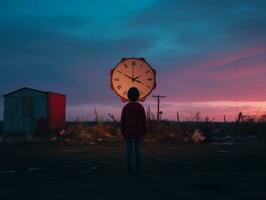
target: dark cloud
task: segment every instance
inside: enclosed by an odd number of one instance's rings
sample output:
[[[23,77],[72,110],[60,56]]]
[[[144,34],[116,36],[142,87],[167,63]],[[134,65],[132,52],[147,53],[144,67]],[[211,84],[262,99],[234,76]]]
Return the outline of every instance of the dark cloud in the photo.
[[[221,1],[201,0],[172,1],[168,0],[146,2],[140,5],[133,4],[128,8],[119,1],[101,5],[97,0],[90,4],[84,0],[78,3],[67,1],[64,6],[60,3],[52,1],[41,2],[42,1],[6,1],[1,5],[0,34],[0,90],[1,94],[23,86],[33,87],[38,89],[58,91],[68,95],[68,103],[73,109],[77,106],[96,102],[106,109],[105,105],[116,104],[118,98],[109,90],[109,72],[119,61],[123,57],[144,57],[158,71],[158,86],[155,92],[166,94],[169,100],[181,101],[238,100],[262,100],[265,96],[257,94],[262,90],[264,71],[259,71],[263,68],[265,51],[263,49],[261,54],[247,54],[242,52],[258,50],[266,45],[265,11],[266,1],[254,0],[225,0]],[[253,70],[248,69],[248,65],[253,66]],[[252,89],[252,87],[259,88],[259,90]],[[226,76],[227,72],[231,76]],[[233,86],[230,82],[234,82]]]
[[[266,16],[264,9],[266,5],[265,1],[256,0],[254,1],[249,0],[239,1],[207,1],[209,0],[195,1],[162,1],[136,16],[132,17],[131,22],[127,27],[138,27],[150,32],[150,34],[160,35],[159,39],[163,41],[168,39],[177,50],[171,52],[167,51],[161,53],[162,56],[166,56],[170,53],[174,57],[179,55],[188,56],[195,56],[204,54],[215,51],[227,51],[231,49],[243,48],[243,44],[256,44],[261,42],[261,40],[266,41],[264,23]]]
[[[101,38],[89,40],[72,36],[54,29],[59,24],[63,27],[71,26],[72,23],[66,24],[69,18],[61,17],[55,22],[50,18],[47,19],[43,17],[30,21],[31,16],[23,20],[24,24],[17,24],[13,22],[9,24],[2,23],[1,29],[4,30],[0,44],[0,67],[1,91],[6,91],[24,86],[33,87],[46,90],[53,90],[65,93],[69,95],[69,104],[87,102],[91,99],[105,101],[104,97],[111,98],[113,93],[104,91],[109,91],[109,72],[117,63],[122,57],[141,56],[143,51],[151,46],[153,42],[153,38],[149,38],[133,36],[110,40]],[[94,89],[97,85],[97,90]]]

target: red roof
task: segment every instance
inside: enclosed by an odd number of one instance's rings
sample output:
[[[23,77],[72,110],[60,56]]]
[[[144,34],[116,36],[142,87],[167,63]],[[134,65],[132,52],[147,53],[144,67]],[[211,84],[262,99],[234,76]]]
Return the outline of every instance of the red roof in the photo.
[[[26,89],[26,90],[30,90],[36,92],[48,94],[48,93],[52,93],[65,96],[64,94],[56,93],[57,92],[43,91],[31,88],[26,87],[22,87],[22,88],[16,90],[3,95],[3,97],[5,97],[20,91]]]

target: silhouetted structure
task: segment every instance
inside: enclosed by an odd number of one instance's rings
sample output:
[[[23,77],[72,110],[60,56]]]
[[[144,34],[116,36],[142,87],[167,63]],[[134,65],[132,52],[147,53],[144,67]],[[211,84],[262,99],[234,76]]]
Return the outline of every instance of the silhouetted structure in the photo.
[[[8,135],[9,134],[17,134],[21,135],[30,134],[44,134],[48,132],[59,130],[65,126],[66,97],[65,95],[57,93],[51,92],[46,92],[25,87],[3,95],[4,99],[4,133]]]

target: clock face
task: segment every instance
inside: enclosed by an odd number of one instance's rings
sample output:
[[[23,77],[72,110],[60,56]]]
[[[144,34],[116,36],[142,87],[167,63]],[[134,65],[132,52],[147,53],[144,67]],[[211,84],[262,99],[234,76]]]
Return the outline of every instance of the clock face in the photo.
[[[139,99],[140,101],[144,101],[145,99],[151,92],[156,86],[156,74],[154,69],[142,58],[138,59],[139,58],[130,58],[126,59],[122,59],[122,60],[111,72],[111,87],[116,93],[116,94],[120,96],[123,101],[128,101],[127,93],[130,88],[134,87],[138,88],[140,95]]]

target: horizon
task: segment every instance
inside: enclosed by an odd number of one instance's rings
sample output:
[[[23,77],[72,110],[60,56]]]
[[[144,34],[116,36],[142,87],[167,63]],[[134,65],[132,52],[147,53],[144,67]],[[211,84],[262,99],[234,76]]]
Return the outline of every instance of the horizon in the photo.
[[[215,118],[215,121],[223,121],[223,115],[229,121],[234,121],[239,111],[246,115],[258,115],[266,113],[266,28],[265,24],[266,16],[265,8],[266,2],[261,0],[212,1],[204,0],[199,2],[195,0],[183,1],[142,0],[130,1],[117,0],[111,1],[65,1],[64,3],[48,0],[44,2],[27,0],[22,2],[15,0],[3,2],[0,9],[1,13],[0,28],[1,33],[0,44],[0,95],[10,92],[25,86],[40,90],[58,92],[67,95],[67,121],[77,119],[94,120],[94,107],[104,119],[108,119],[108,113],[114,114],[116,118],[120,120],[120,113],[124,105],[110,88],[110,72],[120,61],[124,57],[144,57],[149,64],[157,71],[157,87],[143,104],[146,109],[149,105],[152,111],[156,114],[156,102],[152,95],[165,95],[161,102],[162,119],[175,120],[177,111],[181,120],[198,112],[204,117]],[[3,97],[0,101],[0,120],[3,120]]]

